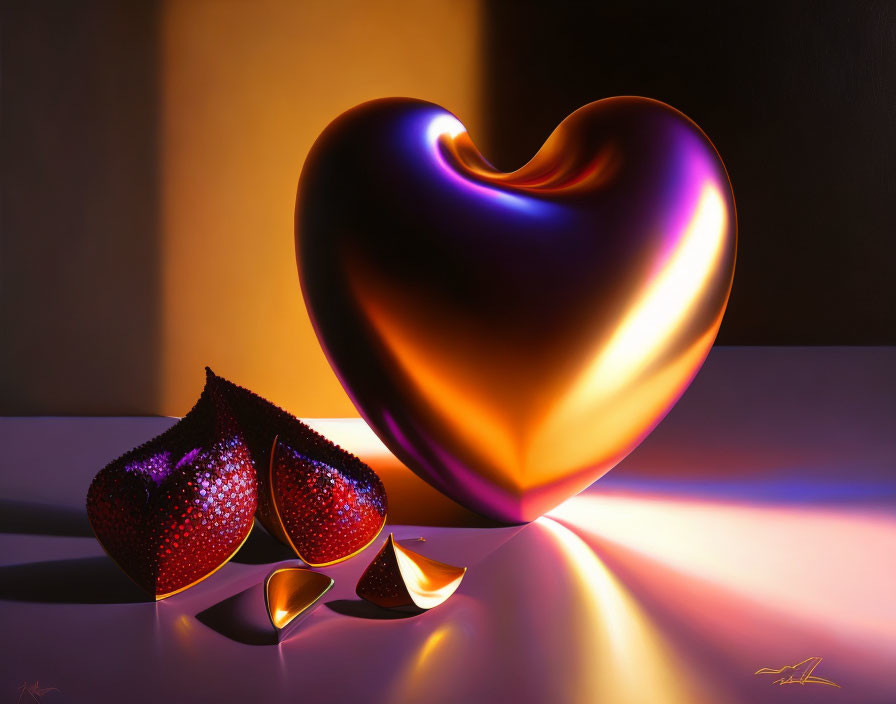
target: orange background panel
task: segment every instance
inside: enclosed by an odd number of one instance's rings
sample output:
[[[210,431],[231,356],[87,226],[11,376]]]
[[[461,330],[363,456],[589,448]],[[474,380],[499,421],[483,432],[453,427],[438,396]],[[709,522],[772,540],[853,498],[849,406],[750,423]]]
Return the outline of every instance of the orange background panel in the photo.
[[[339,113],[365,100],[398,94],[440,103],[455,112],[475,137],[480,131],[477,76],[477,4],[471,1],[370,3],[353,0],[301,2],[270,0],[263,2],[170,2],[165,5],[161,28],[162,163],[161,168],[161,370],[157,413],[183,415],[199,395],[205,365],[304,417],[357,416],[321,351],[304,308],[294,259],[293,218],[296,186],[304,157],[319,133]]]

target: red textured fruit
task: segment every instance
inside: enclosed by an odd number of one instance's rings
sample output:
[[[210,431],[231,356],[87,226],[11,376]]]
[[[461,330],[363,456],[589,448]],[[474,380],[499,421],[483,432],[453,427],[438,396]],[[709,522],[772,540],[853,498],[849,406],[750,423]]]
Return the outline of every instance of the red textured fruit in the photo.
[[[344,560],[362,550],[378,535],[385,523],[387,508],[387,498],[382,482],[372,469],[356,457],[328,440],[290,414],[252,392],[216,375],[207,368],[208,383],[232,411],[256,467],[258,484],[258,519],[271,534],[292,547],[302,560],[312,566],[320,566]]]
[[[206,578],[226,563],[237,551],[250,533],[257,504],[256,475],[248,449],[232,417],[213,386],[207,385],[195,407],[178,423],[161,435],[115,460],[100,471],[93,480],[87,496],[88,516],[96,537],[110,557],[141,587],[158,600],[179,592]]]
[[[290,544],[302,560],[312,566],[322,566],[343,560],[364,549],[382,531],[386,516],[386,497],[382,484],[371,470],[359,462],[337,468],[324,462],[310,458],[292,446],[278,439],[274,447],[270,470],[270,485],[278,518]]]

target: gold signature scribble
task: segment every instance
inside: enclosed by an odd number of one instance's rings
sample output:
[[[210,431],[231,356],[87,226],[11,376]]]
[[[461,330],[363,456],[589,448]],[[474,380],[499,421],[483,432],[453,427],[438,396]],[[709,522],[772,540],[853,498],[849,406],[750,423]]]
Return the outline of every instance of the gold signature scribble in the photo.
[[[60,689],[53,687],[41,687],[38,680],[31,684],[24,682],[18,689],[19,697],[16,704],[31,702],[35,702],[39,704],[43,696],[52,691],[60,692]]]
[[[761,668],[754,673],[755,675],[766,674],[778,674],[785,675],[774,681],[773,684],[785,685],[786,684],[807,684],[814,683],[827,685],[840,688],[840,686],[832,681],[812,674],[815,669],[822,660],[822,657],[810,657],[794,665],[786,666],[777,669],[769,668]]]

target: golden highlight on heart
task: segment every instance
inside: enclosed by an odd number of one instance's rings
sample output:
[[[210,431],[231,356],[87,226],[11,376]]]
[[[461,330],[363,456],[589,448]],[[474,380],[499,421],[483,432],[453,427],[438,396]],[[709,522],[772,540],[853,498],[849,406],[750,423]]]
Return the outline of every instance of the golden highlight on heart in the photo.
[[[305,301],[324,351],[355,405],[383,442],[422,478],[467,507],[507,523],[532,520],[592,483],[625,457],[666,414],[696,374],[716,336],[730,292],[736,252],[736,219],[732,191],[723,163],[705,134],[683,114],[658,101],[630,97],[601,100],[583,107],[562,122],[531,161],[512,173],[497,172],[481,155],[456,117],[436,105],[409,99],[387,99],[359,105],[330,124],[312,149],[300,179],[296,216],[297,256]]]

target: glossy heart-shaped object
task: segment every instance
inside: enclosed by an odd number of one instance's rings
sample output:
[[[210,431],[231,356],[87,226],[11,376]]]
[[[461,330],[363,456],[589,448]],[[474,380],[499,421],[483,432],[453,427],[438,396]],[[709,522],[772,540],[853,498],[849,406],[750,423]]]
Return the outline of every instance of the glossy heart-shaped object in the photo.
[[[300,559],[312,566],[321,566],[344,560],[362,550],[378,535],[385,523],[387,508],[387,497],[381,480],[365,463],[319,434],[295,417],[260,396],[217,375],[207,368],[207,386],[232,414],[245,441],[257,472],[258,486],[258,507],[256,516],[268,532],[293,548]]]
[[[385,99],[360,105],[331,122],[312,148],[299,181],[296,216],[297,256],[305,301],[320,342],[354,404],[384,443],[416,473],[459,503],[507,523],[531,520],[592,483],[628,454],[666,414],[696,374],[715,338],[730,293],[736,250],[735,207],[727,173],[713,145],[692,121],[666,104],[644,98],[624,97],[592,102],[564,120],[530,162],[512,174],[496,171],[479,153],[461,123],[442,107],[412,99]]]
[[[208,384],[196,405],[183,419],[163,434],[125,454],[102,469],[93,480],[87,496],[88,517],[97,538],[109,556],[140,586],[158,600],[181,591],[204,579],[226,563],[246,540],[253,526],[256,507],[256,475],[247,447],[223,401]]]

